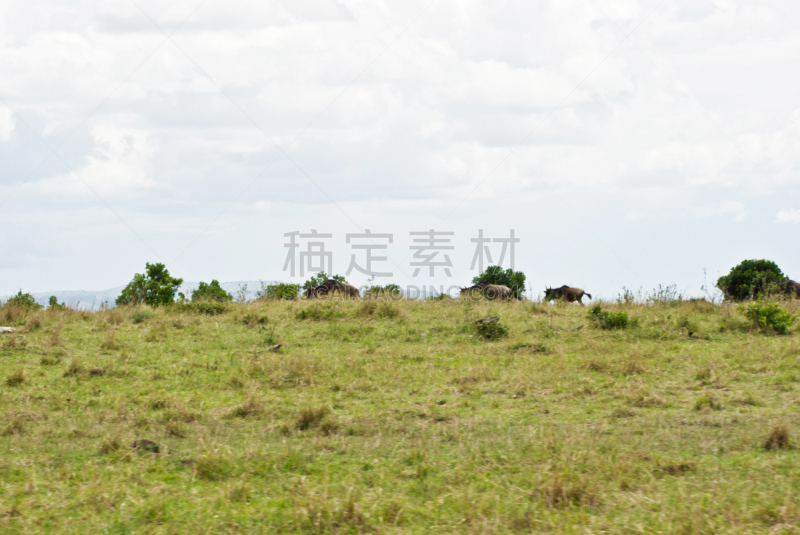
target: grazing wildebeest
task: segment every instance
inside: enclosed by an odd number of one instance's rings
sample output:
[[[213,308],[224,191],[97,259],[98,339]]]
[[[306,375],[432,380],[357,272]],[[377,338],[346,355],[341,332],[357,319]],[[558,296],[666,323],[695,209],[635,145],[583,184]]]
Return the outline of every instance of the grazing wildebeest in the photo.
[[[354,286],[333,279],[329,279],[320,286],[308,288],[303,295],[307,298],[316,298],[332,294],[337,291],[343,296],[350,298],[358,298],[360,297],[358,289]]]
[[[509,300],[515,297],[513,291],[508,287],[504,285],[498,285],[486,283],[477,283],[471,287],[465,288],[461,288],[461,296],[473,297],[477,294],[480,295],[489,300],[497,300],[495,299]]]
[[[785,283],[785,289],[787,294],[791,297],[800,297],[800,283],[796,282],[792,280],[787,280]]]
[[[546,288],[545,293],[545,301],[560,300],[562,299],[569,302],[574,302],[576,301],[583,305],[582,298],[585,294],[589,299],[593,299],[590,293],[586,293],[583,289],[570,287],[564,285],[559,288]]]

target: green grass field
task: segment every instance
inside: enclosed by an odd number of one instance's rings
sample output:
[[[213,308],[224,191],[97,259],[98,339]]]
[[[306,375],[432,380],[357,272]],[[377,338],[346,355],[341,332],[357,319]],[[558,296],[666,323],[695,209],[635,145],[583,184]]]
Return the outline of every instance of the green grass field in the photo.
[[[525,302],[272,302],[229,305],[222,315],[207,315],[186,307],[24,312],[10,307],[0,308],[0,324],[18,327],[17,333],[0,335],[0,531],[7,533],[530,533],[800,533],[800,451],[792,446],[800,443],[800,344],[796,326],[784,337],[755,330],[735,307],[688,301],[676,306],[603,305],[609,311],[623,310],[639,324],[625,329],[603,330],[594,326],[586,307]],[[477,332],[474,320],[495,315],[509,336],[486,341]],[[800,306],[796,300],[783,305],[797,314]],[[140,439],[155,443],[132,447]]]

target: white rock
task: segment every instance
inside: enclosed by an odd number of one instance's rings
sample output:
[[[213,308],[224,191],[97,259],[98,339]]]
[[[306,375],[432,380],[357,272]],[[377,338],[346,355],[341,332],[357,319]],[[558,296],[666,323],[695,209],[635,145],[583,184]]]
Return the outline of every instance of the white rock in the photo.
[[[11,333],[15,332],[16,329],[11,327],[4,327],[0,326],[0,333]]]

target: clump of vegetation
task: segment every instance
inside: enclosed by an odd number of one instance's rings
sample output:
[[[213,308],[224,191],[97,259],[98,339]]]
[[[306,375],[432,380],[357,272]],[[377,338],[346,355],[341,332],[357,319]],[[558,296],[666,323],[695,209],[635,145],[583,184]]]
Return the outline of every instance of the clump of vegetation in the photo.
[[[43,308],[30,293],[23,293],[20,289],[17,295],[10,297],[4,306],[6,306],[23,308],[29,310],[37,310]]]
[[[300,285],[295,284],[281,283],[270,285],[266,285],[262,282],[262,288],[257,293],[257,299],[273,299],[294,300],[298,299],[300,290]]]
[[[221,303],[230,302],[233,300],[233,296],[222,288],[217,280],[215,279],[208,283],[200,282],[197,289],[193,290],[191,296],[191,300],[193,303],[206,302],[216,302]]]
[[[183,279],[172,277],[163,263],[150,264],[146,262],[146,274],[135,274],[134,278],[123,290],[121,294],[115,301],[118,306],[127,305],[146,304],[152,306],[164,305],[174,303],[177,290],[183,282]]]
[[[623,329],[637,325],[637,320],[630,320],[627,313],[623,311],[611,312],[602,310],[601,304],[597,304],[590,308],[589,312],[589,316],[599,328],[607,330],[618,329]]]
[[[746,317],[752,321],[755,326],[764,331],[773,331],[779,334],[787,334],[788,330],[797,320],[797,316],[790,313],[775,303],[764,303],[759,302],[748,305],[739,305],[739,309]]]
[[[508,337],[509,333],[508,329],[503,325],[499,321],[487,322],[482,322],[480,321],[473,324],[476,334],[480,337],[486,340],[496,340]]]
[[[208,481],[219,481],[230,477],[233,471],[233,465],[229,460],[216,457],[205,457],[197,460],[194,464],[195,472],[198,478]]]
[[[63,310],[67,308],[65,304],[61,303],[59,304],[56,296],[50,296],[49,300],[48,309],[49,310]]]
[[[779,424],[772,427],[770,434],[765,442],[764,447],[766,450],[781,449],[787,449],[791,447],[789,433],[787,427],[783,424]]]
[[[395,284],[387,284],[383,286],[377,285],[370,286],[365,292],[364,295],[364,299],[376,299],[397,300],[402,298],[403,294],[401,288]]]
[[[504,270],[499,266],[488,266],[484,272],[472,279],[472,283],[484,283],[500,285],[504,285],[511,289],[514,295],[517,299],[521,299],[525,291],[525,287],[526,277],[524,273],[520,271],[515,271],[511,268]]]
[[[646,301],[652,304],[657,304],[669,306],[679,306],[683,301],[683,295],[677,288],[677,284],[671,284],[664,287],[660,284],[659,284],[658,288],[654,288],[652,292],[646,296]]]
[[[593,486],[586,481],[576,477],[570,477],[560,474],[556,474],[544,482],[539,488],[536,493],[546,507],[558,509],[563,509],[573,507],[589,506],[591,507],[600,505],[600,498]]]
[[[709,394],[704,394],[697,399],[694,405],[694,409],[697,411],[710,410],[722,410],[723,406],[713,395]]]
[[[321,434],[327,435],[332,434],[338,429],[338,425],[331,415],[330,409],[324,406],[317,408],[306,408],[300,411],[294,426],[299,430],[303,431],[314,428],[318,428]]]
[[[24,370],[21,369],[17,369],[8,376],[5,382],[6,385],[12,387],[18,386],[22,384],[26,381],[26,376]]]
[[[364,317],[374,316],[380,318],[391,319],[399,316],[399,310],[390,303],[386,302],[379,304],[373,301],[367,301],[362,303],[356,311],[356,315]]]
[[[341,317],[342,313],[329,303],[315,303],[303,309],[296,314],[296,318],[301,320],[328,321]]]
[[[254,398],[250,396],[245,403],[233,409],[230,413],[231,417],[246,418],[257,417],[264,413],[264,409],[263,404],[258,401]]]
[[[151,311],[147,310],[136,310],[131,316],[133,323],[138,324],[143,322],[150,318],[154,315]]]
[[[782,293],[787,278],[774,261],[763,260],[745,260],[733,268],[729,274],[719,278],[716,285],[723,293],[726,300],[733,300],[738,301],[770,296],[775,294]]]

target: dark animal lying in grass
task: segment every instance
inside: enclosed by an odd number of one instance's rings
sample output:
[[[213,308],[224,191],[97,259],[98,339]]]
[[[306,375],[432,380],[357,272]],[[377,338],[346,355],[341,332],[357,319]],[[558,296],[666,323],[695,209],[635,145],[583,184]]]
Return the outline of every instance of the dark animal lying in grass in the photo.
[[[358,289],[352,285],[331,279],[319,286],[308,288],[304,293],[304,297],[308,299],[321,297],[330,295],[338,291],[343,297],[359,299],[360,295]]]
[[[583,306],[582,299],[585,294],[589,299],[593,299],[590,293],[586,293],[583,289],[570,287],[564,285],[559,288],[546,288],[545,293],[545,301],[548,302],[554,300],[564,300],[570,302],[578,301]]]
[[[489,300],[494,300],[498,299],[507,300],[514,298],[513,291],[508,287],[504,285],[498,285],[486,283],[478,283],[468,288],[461,288],[461,294],[462,298],[466,296],[469,297],[475,297],[479,295]]]
[[[787,294],[791,297],[800,297],[800,283],[796,282],[792,280],[786,280],[785,283],[785,290]]]

